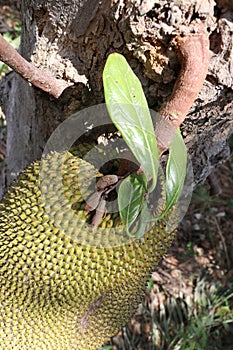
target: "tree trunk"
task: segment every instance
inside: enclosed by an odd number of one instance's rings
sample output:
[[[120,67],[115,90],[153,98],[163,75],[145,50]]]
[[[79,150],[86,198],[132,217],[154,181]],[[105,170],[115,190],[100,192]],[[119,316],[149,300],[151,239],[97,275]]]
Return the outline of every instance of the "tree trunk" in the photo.
[[[99,0],[76,0],[68,1],[22,0],[22,36],[20,50],[21,55],[38,67],[48,69],[53,76],[73,83],[73,85],[65,90],[58,100],[31,86],[15,73],[8,74],[1,84],[1,94],[3,109],[7,119],[7,149],[5,163],[5,170],[2,174],[1,191],[10,184],[20,171],[33,161],[40,158],[47,140],[55,128],[71,114],[86,107],[104,102],[102,79],[102,74],[107,55],[116,51],[124,55],[142,83],[150,108],[157,110],[170,95],[180,67],[172,41],[175,35],[184,33],[191,21],[199,19],[206,25],[210,34],[210,52],[211,56],[209,70],[204,86],[182,126],[182,131],[191,156],[194,170],[195,183],[203,182],[210,173],[212,169],[229,157],[230,152],[227,141],[233,130],[232,120],[233,102],[233,65],[231,60],[233,47],[232,39],[233,23],[233,13],[231,2],[221,1],[215,6],[214,0],[169,1],[163,0],[147,1]]]

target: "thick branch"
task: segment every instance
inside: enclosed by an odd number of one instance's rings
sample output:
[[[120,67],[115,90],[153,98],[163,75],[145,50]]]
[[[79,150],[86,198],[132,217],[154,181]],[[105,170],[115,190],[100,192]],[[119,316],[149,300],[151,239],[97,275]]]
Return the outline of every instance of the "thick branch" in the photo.
[[[24,59],[8,42],[4,39],[2,35],[0,35],[0,60],[9,66],[16,72],[26,80],[30,83],[57,98],[58,98],[62,93],[69,85],[66,81],[54,78],[47,71],[39,69]]]
[[[197,97],[201,89],[208,71],[209,61],[209,43],[208,34],[203,24],[197,24],[197,32],[183,37],[178,37],[175,42],[181,66],[180,72],[173,89],[171,97],[164,103],[159,112],[162,118],[155,123],[155,131],[159,148],[161,153],[169,147],[175,131],[184,120],[190,108]]]

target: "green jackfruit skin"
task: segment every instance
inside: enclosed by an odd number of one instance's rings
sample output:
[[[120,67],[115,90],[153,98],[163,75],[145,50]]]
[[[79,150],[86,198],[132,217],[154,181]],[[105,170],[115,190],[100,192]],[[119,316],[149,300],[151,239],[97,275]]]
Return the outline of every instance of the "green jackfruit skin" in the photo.
[[[27,168],[9,189],[0,205],[0,331],[0,350],[95,350],[112,336],[118,332],[135,311],[144,293],[148,277],[173,240],[175,232],[166,233],[166,221],[161,221],[141,239],[132,240],[120,245],[102,247],[83,244],[71,236],[81,237],[85,229],[83,218],[89,214],[83,209],[83,199],[77,187],[77,172],[80,178],[88,176],[90,165],[84,163],[83,169],[80,173],[81,160],[68,153],[63,168],[63,190],[76,213],[81,218],[80,225],[73,225],[73,218],[70,218],[63,202],[56,201],[49,207],[56,218],[52,219],[48,214],[48,208],[42,199],[39,180],[40,162],[36,162]],[[57,193],[56,185],[51,185],[52,181],[48,180],[43,186],[48,186],[47,194]],[[57,170],[56,166],[56,153],[49,158],[48,169],[52,164],[55,175]],[[116,232],[122,230],[117,217],[117,225]],[[98,229],[93,230],[93,236],[98,235]],[[108,216],[107,221],[113,220]]]

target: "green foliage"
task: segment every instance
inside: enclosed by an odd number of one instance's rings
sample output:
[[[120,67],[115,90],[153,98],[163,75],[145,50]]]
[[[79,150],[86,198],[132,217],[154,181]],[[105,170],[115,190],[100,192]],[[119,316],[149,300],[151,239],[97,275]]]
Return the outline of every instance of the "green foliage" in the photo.
[[[166,212],[174,205],[175,205],[181,194],[183,187],[186,174],[187,158],[187,153],[184,142],[179,130],[178,129],[174,136],[173,140],[169,149],[169,156],[166,169]]]
[[[152,178],[152,184],[151,189],[152,191],[155,187],[157,179],[158,163],[158,153],[157,144],[152,121],[146,99],[140,82],[132,70],[123,56],[115,53],[109,56],[106,63],[103,74],[103,79],[105,95],[105,99],[108,111],[112,120],[137,160],[142,167],[147,177],[148,181]]]
[[[187,325],[181,324],[180,332],[171,343],[176,344],[174,348],[176,350],[197,350],[210,349],[214,348],[215,344],[211,339],[217,339],[225,331],[229,330],[229,324],[233,324],[233,311],[232,307],[233,295],[231,289],[223,293],[221,288],[213,285],[208,294],[205,288],[205,281],[201,280],[197,285],[195,293],[194,303],[188,310],[188,321]]]
[[[149,278],[147,284],[147,291],[150,293],[153,287],[153,279],[151,278]]]
[[[146,180],[144,174],[133,174],[124,179],[119,189],[118,196],[119,200],[118,200],[120,215],[122,220],[125,224],[129,234],[130,229],[142,210],[143,206],[145,193],[147,189],[147,185]]]
[[[182,291],[179,297],[174,297],[168,290],[158,291],[163,294],[160,305],[155,311],[153,307],[149,309],[147,304],[142,304],[142,312],[143,318],[140,319],[141,329],[141,333],[135,333],[131,325],[130,329],[126,326],[122,331],[124,336],[123,341],[123,348],[129,350],[135,349],[170,350],[223,350],[222,344],[227,337],[232,338],[231,329],[233,322],[233,288],[231,282],[224,291],[222,286],[215,282],[210,285],[205,278],[197,280],[192,296],[182,297]],[[150,324],[151,334],[146,334],[143,329],[143,324]],[[153,280],[148,281],[149,290],[153,289]]]
[[[147,178],[147,183],[145,186],[145,178],[132,175],[127,178],[120,184],[118,194],[119,211],[122,219],[129,233],[137,237],[142,236],[149,221],[155,220],[147,205],[150,194],[155,190],[158,175],[159,157],[156,138],[152,120],[146,99],[140,82],[122,55],[115,53],[109,56],[106,63],[103,74],[103,80],[106,104],[110,117],[138,162]],[[183,188],[186,172],[187,154],[184,142],[178,129],[175,134],[169,150],[169,156],[166,171],[166,208],[161,217],[173,206],[177,203]],[[130,229],[137,219],[139,219],[137,228],[134,233],[130,233]]]
[[[16,49],[18,49],[20,42],[20,28],[18,28],[17,33],[17,35],[16,36],[11,33],[7,32],[8,33],[3,34],[4,39],[9,43]]]

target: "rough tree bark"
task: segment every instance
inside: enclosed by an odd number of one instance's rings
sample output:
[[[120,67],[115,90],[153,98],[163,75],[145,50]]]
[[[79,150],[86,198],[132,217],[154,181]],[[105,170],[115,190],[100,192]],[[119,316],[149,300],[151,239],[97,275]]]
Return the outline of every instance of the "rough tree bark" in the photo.
[[[233,106],[233,68],[232,59],[233,43],[232,39],[233,25],[233,9],[230,1],[216,0],[135,0],[131,1],[117,0],[72,0],[68,1],[22,0],[22,36],[20,50],[21,55],[36,66],[50,71],[53,76],[70,82],[74,85],[67,88],[59,99],[55,99],[44,92],[31,86],[15,73],[10,73],[1,83],[0,93],[3,107],[7,120],[7,150],[5,162],[5,170],[2,174],[0,195],[6,186],[33,160],[40,158],[47,140],[51,133],[63,120],[76,111],[86,107],[103,102],[102,72],[108,54],[117,51],[124,55],[141,81],[150,106],[156,111],[169,96],[180,68],[175,50],[171,43],[176,34],[186,34],[187,26],[194,20],[199,20],[204,23],[210,34],[210,53],[211,57],[208,75],[201,91],[182,127],[182,131],[192,159],[196,184],[204,181],[213,168],[229,157],[229,149],[227,141],[233,130],[232,118]]]

